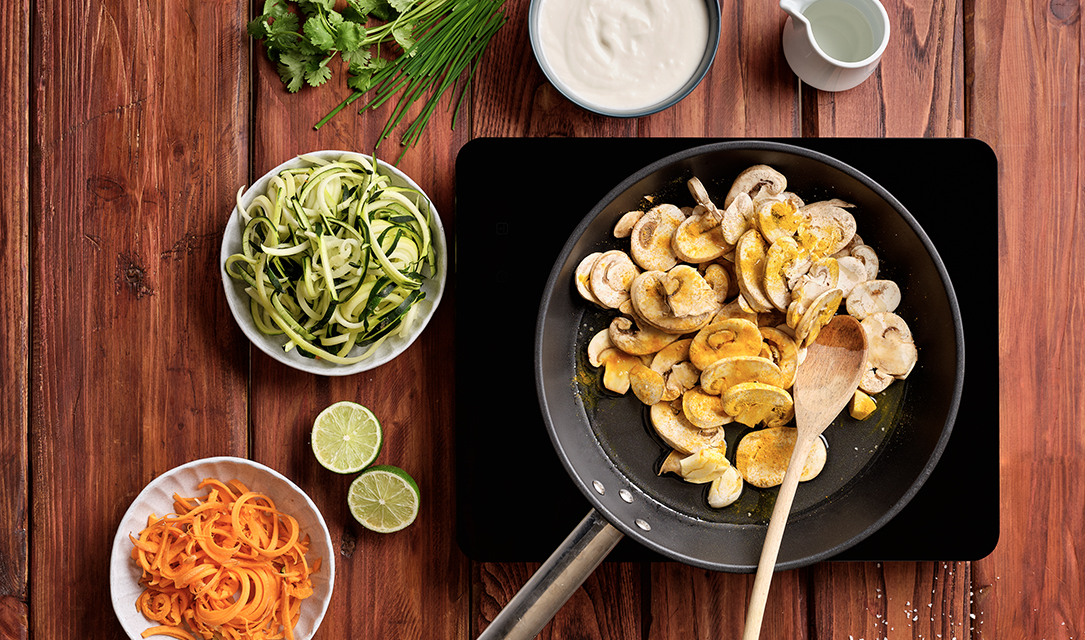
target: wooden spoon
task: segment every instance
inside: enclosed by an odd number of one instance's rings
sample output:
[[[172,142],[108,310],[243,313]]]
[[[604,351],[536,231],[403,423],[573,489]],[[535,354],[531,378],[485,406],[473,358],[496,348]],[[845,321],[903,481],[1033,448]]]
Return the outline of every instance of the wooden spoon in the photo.
[[[822,329],[815,342],[808,347],[806,358],[800,366],[792,389],[797,427],[797,440],[775,503],[755,578],[743,636],[743,640],[758,640],[770,585],[783,535],[801,473],[813,443],[853,397],[865,368],[867,347],[865,334],[859,322],[850,316],[837,315]]]

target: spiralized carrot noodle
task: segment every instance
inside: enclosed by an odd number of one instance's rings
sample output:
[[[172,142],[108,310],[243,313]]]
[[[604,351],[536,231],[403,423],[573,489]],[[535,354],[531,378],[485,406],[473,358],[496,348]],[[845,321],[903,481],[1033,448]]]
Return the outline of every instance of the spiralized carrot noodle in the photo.
[[[134,546],[132,556],[142,570],[140,582],[145,588],[136,601],[136,609],[157,625],[147,629],[142,636],[164,635],[183,640],[222,638],[236,640],[293,640],[302,601],[313,594],[311,575],[319,571],[321,559],[316,559],[310,567],[306,557],[310,542],[308,535],[302,536],[295,518],[276,509],[270,497],[251,491],[236,479],[225,483],[209,477],[197,486],[208,493],[200,497],[174,496],[174,513],[161,517],[151,514],[139,537],[129,536]]]

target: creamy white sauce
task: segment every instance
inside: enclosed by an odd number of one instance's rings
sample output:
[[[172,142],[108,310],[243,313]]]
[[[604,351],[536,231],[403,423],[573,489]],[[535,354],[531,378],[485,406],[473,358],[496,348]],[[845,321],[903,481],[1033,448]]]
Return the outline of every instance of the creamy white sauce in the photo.
[[[705,0],[544,0],[539,7],[538,36],[542,54],[560,86],[586,103],[609,109],[634,110],[653,105],[673,95],[695,74],[705,53],[708,41],[708,12]]]

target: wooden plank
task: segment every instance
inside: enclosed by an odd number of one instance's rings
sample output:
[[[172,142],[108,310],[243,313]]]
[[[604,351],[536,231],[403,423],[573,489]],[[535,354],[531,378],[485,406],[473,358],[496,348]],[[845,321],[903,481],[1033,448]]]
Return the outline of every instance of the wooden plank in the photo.
[[[1034,3],[1017,0],[998,6],[970,0],[965,7],[970,20],[968,87],[968,133],[991,144],[999,158],[1000,354],[1001,540],[992,555],[974,564],[977,637],[1080,638],[1085,634],[1085,584],[1081,576],[1081,540],[1085,539],[1085,488],[1078,479],[1085,470],[1080,392],[1082,336],[1066,329],[1083,321],[1078,275],[1083,267],[1080,220],[1085,211],[1082,197],[1085,94],[1081,52],[1085,42],[1085,26],[1078,3]]]
[[[453,290],[451,277],[437,314],[414,344],[402,356],[373,370],[347,377],[323,377],[297,372],[252,349],[252,457],[285,473],[307,492],[324,514],[336,549],[336,582],[331,607],[319,633],[326,637],[393,638],[463,638],[467,636],[469,573],[467,561],[455,545],[453,430],[454,403]],[[312,423],[319,411],[339,400],[351,400],[369,407],[382,423],[385,440],[377,464],[394,464],[406,470],[420,485],[422,502],[418,520],[405,531],[381,535],[367,530],[352,519],[345,502],[352,476],[337,476],[316,464],[308,442]],[[256,54],[253,179],[298,153],[326,148],[371,153],[392,106],[358,115],[361,102],[343,111],[317,132],[311,127],[348,94],[344,72],[337,69],[330,85],[288,95],[259,45]],[[454,194],[454,157],[467,138],[467,126],[452,131],[452,114],[442,102],[416,147],[407,150],[398,166],[427,192],[443,222],[450,247],[455,227]],[[376,150],[379,159],[396,162],[403,125]]]
[[[109,555],[118,522],[137,493],[156,475],[197,457],[246,453],[244,339],[230,317],[219,280],[218,265],[221,231],[246,163],[244,128],[248,101],[242,5],[190,2],[139,4],[113,1],[101,3],[44,2],[36,6],[34,55],[32,227],[33,345],[30,431],[32,480],[30,632],[38,638],[110,638],[122,635],[107,589]]]
[[[0,103],[0,144],[6,151],[0,159],[0,169],[7,178],[6,187],[0,197],[0,267],[7,275],[4,292],[0,299],[0,384],[6,390],[0,405],[0,458],[6,462],[0,466],[0,483],[5,489],[0,497],[0,522],[6,523],[0,534],[0,638],[13,639],[27,637],[29,476],[28,471],[28,401],[30,281],[29,142],[29,57],[24,54],[30,50],[30,3],[19,2],[0,15],[0,48],[13,53],[0,75],[0,85],[4,98]]]

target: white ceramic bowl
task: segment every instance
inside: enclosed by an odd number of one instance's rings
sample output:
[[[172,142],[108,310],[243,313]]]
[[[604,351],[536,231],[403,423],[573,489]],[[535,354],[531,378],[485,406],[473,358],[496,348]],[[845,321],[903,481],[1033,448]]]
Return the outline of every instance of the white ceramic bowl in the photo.
[[[294,630],[296,640],[308,640],[313,637],[326,612],[332,595],[335,573],[335,557],[328,529],[317,507],[301,489],[281,474],[265,466],[245,459],[232,457],[214,457],[193,461],[175,468],[157,477],[142,490],[122,518],[114,540],[110,562],[110,589],[114,610],[126,634],[134,640],[142,640],[141,632],[157,624],[146,618],[136,609],[135,602],[143,589],[140,585],[141,570],[131,557],[132,543],[128,535],[137,536],[146,525],[149,513],[164,515],[173,512],[173,495],[191,496],[203,494],[196,486],[207,477],[224,481],[239,480],[250,489],[265,494],[274,501],[276,507],[294,517],[298,522],[302,533],[310,536],[309,560],[322,559],[320,570],[312,576],[314,593],[302,602],[300,618]]]
[[[225,270],[225,262],[232,255],[240,252],[243,227],[236,206],[232,208],[224,233],[220,258],[220,273],[228,303],[234,318],[252,344],[273,358],[291,367],[317,375],[334,376],[350,375],[372,369],[388,362],[406,350],[428,325],[443,295],[448,268],[447,251],[444,228],[439,215],[430,198],[411,178],[395,167],[378,159],[379,173],[390,176],[392,185],[414,189],[422,193],[430,202],[432,240],[437,257],[436,276],[426,279],[422,286],[426,298],[416,303],[419,312],[408,335],[390,337],[369,357],[357,363],[342,365],[300,355],[296,349],[286,353],[282,348],[289,340],[284,336],[268,336],[258,330],[252,317],[244,283],[229,276]],[[323,150],[300,155],[272,169],[245,191],[241,198],[242,205],[248,207],[258,195],[265,192],[271,179],[285,169],[306,166],[311,164],[302,158],[313,157],[329,161],[335,160],[346,154],[360,155],[353,152],[337,150]],[[360,354],[362,349],[356,346],[350,355]]]

